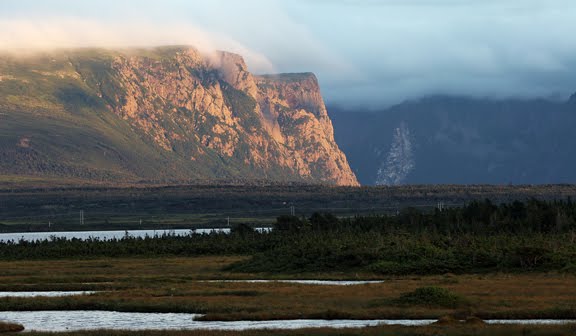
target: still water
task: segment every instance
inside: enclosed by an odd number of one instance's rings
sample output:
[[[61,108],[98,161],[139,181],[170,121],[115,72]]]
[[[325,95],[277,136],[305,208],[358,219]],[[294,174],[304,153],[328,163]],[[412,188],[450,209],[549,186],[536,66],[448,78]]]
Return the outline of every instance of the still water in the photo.
[[[222,228],[220,229],[200,229],[192,230],[188,229],[170,230],[140,230],[118,231],[90,231],[68,232],[37,232],[15,233],[4,233],[0,234],[0,242],[5,242],[12,241],[17,242],[21,240],[28,241],[44,240],[53,238],[78,239],[86,240],[91,238],[96,239],[103,240],[120,239],[127,236],[134,237],[152,237],[166,235],[185,236],[192,233],[207,234],[213,232],[230,233],[230,228]],[[265,229],[259,228],[256,230],[263,230]]]
[[[338,328],[374,326],[382,324],[424,325],[433,322],[432,320],[422,320],[418,321],[404,320],[393,321],[379,320],[300,320],[278,321],[243,321],[221,322],[210,322],[194,321],[194,318],[201,316],[196,314],[166,313],[131,313],[104,311],[50,311],[28,312],[0,312],[0,320],[6,320],[19,323],[25,326],[27,330],[46,331],[66,331],[104,329],[155,330],[237,330],[260,329],[294,329],[324,327]]]
[[[15,297],[60,297],[69,296],[90,295],[96,293],[95,291],[44,291],[24,292],[20,292],[9,291],[5,292],[0,292],[0,298]]]
[[[193,321],[201,315],[195,314],[167,313],[131,313],[107,311],[24,311],[20,312],[0,312],[0,320],[15,322],[24,325],[29,330],[52,332],[66,331],[104,329],[125,330],[239,330],[262,329],[293,329],[326,327],[333,328],[357,328],[381,325],[423,326],[432,323],[436,320],[296,320],[211,322]],[[486,323],[495,324],[559,324],[576,323],[574,320],[490,320]]]

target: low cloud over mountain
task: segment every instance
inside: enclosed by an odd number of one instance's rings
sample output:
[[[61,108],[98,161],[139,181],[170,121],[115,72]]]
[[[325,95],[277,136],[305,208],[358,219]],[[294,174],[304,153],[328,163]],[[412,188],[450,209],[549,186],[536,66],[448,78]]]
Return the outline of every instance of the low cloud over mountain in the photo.
[[[57,38],[64,30],[72,40],[97,41],[102,31],[120,43],[128,40],[133,44],[164,45],[173,43],[203,45],[208,42],[218,49],[230,50],[244,55],[253,72],[269,72],[272,66],[279,72],[314,71],[318,76],[328,102],[352,105],[386,105],[431,94],[451,94],[498,98],[511,97],[549,97],[566,99],[576,85],[576,41],[570,35],[576,28],[576,3],[568,0],[509,0],[499,1],[405,0],[313,1],[295,0],[247,1],[220,0],[207,2],[174,0],[133,2],[126,0],[89,2],[58,0],[48,2],[37,0],[5,0],[0,5],[0,41],[14,40],[27,41],[19,35],[33,28],[44,41],[66,42]],[[17,31],[10,27],[24,27]]]

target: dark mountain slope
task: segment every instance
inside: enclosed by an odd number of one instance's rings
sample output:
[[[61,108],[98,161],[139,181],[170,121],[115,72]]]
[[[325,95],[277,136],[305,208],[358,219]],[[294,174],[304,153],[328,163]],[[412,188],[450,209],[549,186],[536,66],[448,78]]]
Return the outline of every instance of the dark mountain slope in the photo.
[[[497,101],[457,97],[436,96],[414,101],[406,102],[381,111],[370,112],[343,110],[333,106],[329,109],[334,122],[337,141],[345,152],[355,173],[363,184],[446,183],[475,184],[486,183],[505,184],[576,183],[576,138],[572,129],[576,123],[576,111],[572,102],[563,103],[541,100],[507,100]]]

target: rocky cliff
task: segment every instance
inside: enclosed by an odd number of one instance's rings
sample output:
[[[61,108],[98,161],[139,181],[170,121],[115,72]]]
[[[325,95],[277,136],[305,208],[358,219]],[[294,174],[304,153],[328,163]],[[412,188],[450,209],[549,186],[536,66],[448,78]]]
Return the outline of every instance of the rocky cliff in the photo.
[[[233,179],[287,181],[303,181],[344,185],[358,185],[346,159],[334,140],[332,125],[323,102],[317,80],[313,74],[288,74],[268,76],[253,76],[240,56],[225,52],[205,55],[192,48],[171,47],[167,48],[116,51],[106,50],[70,50],[23,57],[8,55],[0,56],[0,120],[0,130],[5,130],[0,136],[0,174],[13,174],[67,176],[86,178],[141,180]]]
[[[331,176],[340,184],[347,185],[357,185],[356,178],[350,169],[344,153],[340,151],[335,141],[333,127],[322,98],[316,77],[310,73],[303,74],[287,74],[268,76],[260,76],[256,78],[258,90],[257,98],[266,128],[273,138],[287,148],[297,148],[302,150],[292,151],[290,159],[293,163],[292,167],[297,170],[299,175],[308,176],[316,176],[321,175],[322,171],[331,172]]]

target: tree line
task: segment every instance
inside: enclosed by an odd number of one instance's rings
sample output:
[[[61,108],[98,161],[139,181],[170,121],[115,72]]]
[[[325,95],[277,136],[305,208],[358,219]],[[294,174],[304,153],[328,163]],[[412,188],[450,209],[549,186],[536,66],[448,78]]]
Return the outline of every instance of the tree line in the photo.
[[[7,260],[38,259],[223,255],[246,255],[252,257],[231,266],[230,270],[241,272],[268,272],[285,273],[347,271],[366,272],[382,275],[548,271],[576,273],[576,203],[570,200],[549,202],[534,200],[496,205],[487,200],[470,203],[463,207],[429,211],[407,208],[394,215],[380,215],[339,218],[329,213],[316,213],[309,217],[279,216],[272,232],[257,232],[248,224],[236,225],[230,233],[190,234],[186,236],[166,235],[140,238],[127,236],[123,238],[104,241],[96,239],[83,240],[75,239],[70,240],[54,238],[35,242],[15,241],[0,244],[0,259]]]

